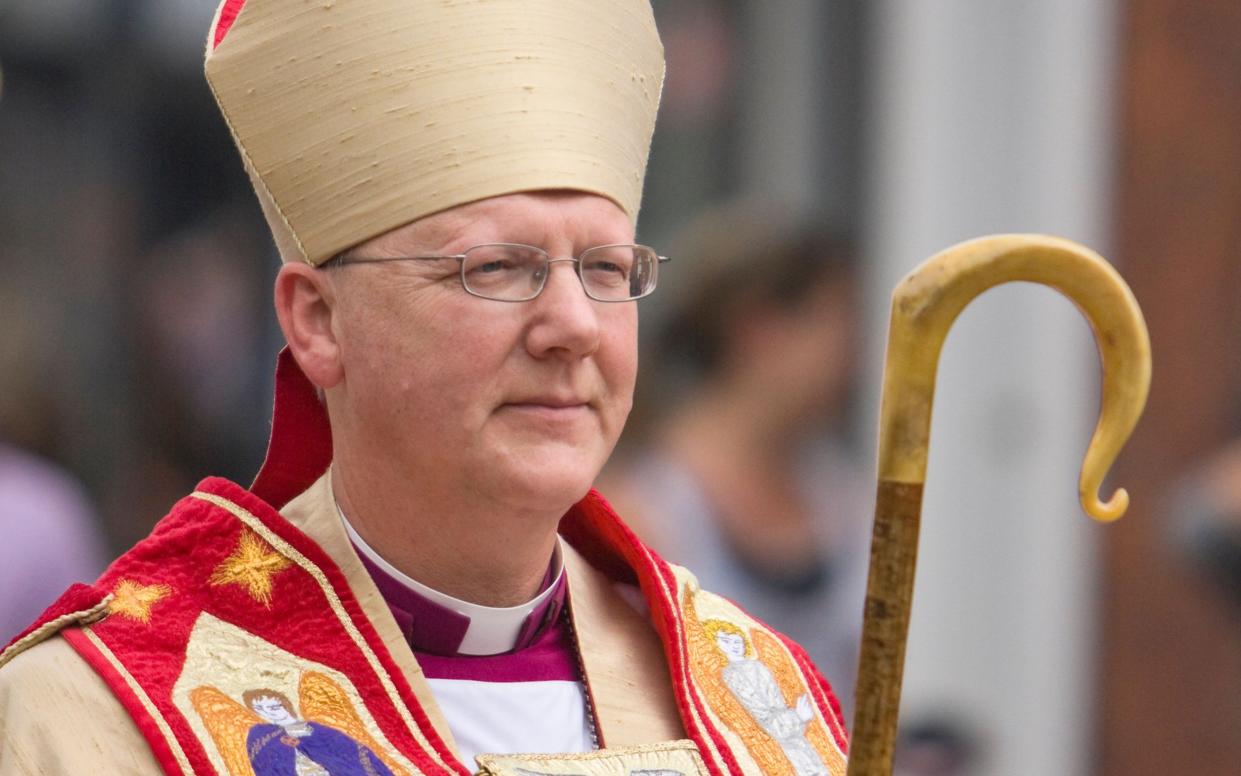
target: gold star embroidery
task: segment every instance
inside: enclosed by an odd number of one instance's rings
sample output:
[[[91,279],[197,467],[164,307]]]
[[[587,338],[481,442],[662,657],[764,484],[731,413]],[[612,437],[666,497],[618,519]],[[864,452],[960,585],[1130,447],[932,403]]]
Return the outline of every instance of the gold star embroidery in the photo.
[[[129,579],[122,579],[113,590],[113,598],[108,605],[109,614],[118,614],[139,622],[146,623],[150,620],[152,606],[171,593],[171,587],[161,584],[143,585]]]
[[[271,604],[272,577],[290,566],[290,561],[271,549],[269,545],[251,531],[243,529],[236,550],[215,569],[209,581],[212,585],[238,584],[243,586],[254,599],[268,608]]]

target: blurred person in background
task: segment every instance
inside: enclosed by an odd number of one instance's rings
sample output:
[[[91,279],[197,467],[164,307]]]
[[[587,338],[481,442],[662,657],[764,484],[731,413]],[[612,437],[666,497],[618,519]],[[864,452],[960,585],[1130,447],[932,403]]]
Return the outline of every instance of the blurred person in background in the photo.
[[[670,560],[694,570],[703,585],[741,604],[802,644],[839,693],[847,720],[851,716],[868,567],[874,479],[856,453],[850,424],[858,381],[861,264],[850,239],[746,199],[703,212],[669,247],[694,268],[669,280],[662,316],[646,342],[631,430],[598,484],[644,539]],[[978,772],[980,754],[970,727],[945,709],[907,722],[899,731],[894,776],[967,776]]]
[[[0,640],[6,643],[27,625],[71,583],[95,577],[103,568],[107,552],[100,534],[96,515],[79,484],[64,470],[48,461],[0,441],[0,529],[5,537],[0,546]]]
[[[267,293],[260,280],[271,257],[267,245],[255,238],[249,221],[237,207],[225,207],[205,215],[160,240],[138,258],[132,283],[124,290],[122,327],[127,334],[127,345],[137,355],[129,369],[130,401],[142,410],[133,414],[134,432],[144,443],[136,449],[113,491],[130,506],[156,513],[196,484],[205,470],[239,481],[251,477],[263,459],[263,439],[252,432],[270,417],[270,357],[279,347],[264,304]]]
[[[0,55],[6,76],[0,108],[0,245],[4,246],[2,285],[29,304],[23,317],[37,309],[37,352],[23,361],[22,370],[39,374],[35,389],[23,397],[21,431],[10,424],[16,445],[63,466],[84,486],[111,547],[126,547],[145,535],[169,503],[195,484],[205,470],[248,479],[262,458],[264,440],[249,430],[269,417],[271,360],[280,345],[273,315],[255,301],[268,296],[273,274],[270,237],[202,73],[202,35],[217,5],[216,0],[14,0],[0,4]],[[6,325],[17,308],[2,307]]]
[[[45,388],[50,376],[50,356],[37,347],[35,332],[46,329],[47,320],[28,303],[21,279],[11,269],[0,281],[0,425],[0,530],[5,538],[0,547],[0,642],[8,642],[43,610],[68,584],[93,577],[103,570],[106,551],[95,512],[81,486],[67,471],[25,447],[45,443],[54,433],[54,410]],[[0,112],[3,108],[3,74],[0,70]]]
[[[974,737],[967,732],[971,727],[949,715],[943,714],[933,718],[909,720],[902,724],[894,760],[892,776],[976,776],[982,772],[980,747]]]
[[[280,358],[268,456],[249,490],[222,478],[206,479],[92,585],[75,585],[0,654],[0,773],[395,773],[461,776],[487,764],[493,773],[578,772],[597,756],[601,772],[726,772],[844,776],[846,737],[835,695],[801,648],[650,551],[591,487],[629,415],[637,366],[637,301],[653,291],[663,256],[632,241],[665,66],[648,1],[491,0],[487,2],[223,0],[208,36],[206,72],[284,260],[275,282],[275,306],[288,346]],[[173,336],[171,350],[207,348],[191,326]],[[192,240],[179,261],[217,261]],[[482,754],[552,752],[511,763]],[[162,314],[198,319],[195,310],[176,306]],[[182,265],[176,278],[208,277]]]
[[[803,644],[839,691],[847,709],[851,704],[864,597],[872,483],[849,445],[848,416],[857,378],[859,280],[857,258],[850,242],[806,223],[796,223],[753,202],[738,202],[705,214],[672,245],[691,267],[670,291],[663,324],[649,342],[637,395],[638,434],[630,436],[600,484],[645,539],[669,559],[692,568],[704,584],[753,611]]]
[[[69,584],[94,577],[102,570],[107,552],[99,529],[98,518],[80,484],[68,472],[36,452],[38,444],[52,436],[55,422],[51,406],[43,399],[48,383],[47,355],[38,353],[34,335],[43,319],[18,294],[0,284],[0,309],[3,313],[3,324],[0,328],[0,530],[5,538],[0,544],[0,640],[6,643],[31,621]]]

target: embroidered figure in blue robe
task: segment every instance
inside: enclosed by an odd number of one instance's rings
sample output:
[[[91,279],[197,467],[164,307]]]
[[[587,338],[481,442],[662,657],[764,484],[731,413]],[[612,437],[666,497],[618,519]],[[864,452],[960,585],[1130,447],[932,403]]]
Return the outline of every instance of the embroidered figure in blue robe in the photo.
[[[285,696],[276,691],[261,689],[248,691],[243,696],[243,702],[266,722],[252,725],[247,735],[246,751],[256,776],[393,776],[392,772],[372,750],[343,732],[327,725],[298,718],[292,711],[292,705]]]

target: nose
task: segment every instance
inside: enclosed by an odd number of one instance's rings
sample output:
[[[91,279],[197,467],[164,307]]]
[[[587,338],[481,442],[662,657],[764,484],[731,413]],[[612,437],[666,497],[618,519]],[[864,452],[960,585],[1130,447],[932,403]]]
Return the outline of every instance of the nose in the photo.
[[[558,358],[569,360],[581,358],[593,353],[599,345],[600,327],[597,305],[601,304],[590,299],[585,293],[572,260],[558,259],[549,263],[545,269],[548,274],[542,292],[533,300],[525,303],[531,307],[532,321],[527,331],[526,348],[535,358]]]

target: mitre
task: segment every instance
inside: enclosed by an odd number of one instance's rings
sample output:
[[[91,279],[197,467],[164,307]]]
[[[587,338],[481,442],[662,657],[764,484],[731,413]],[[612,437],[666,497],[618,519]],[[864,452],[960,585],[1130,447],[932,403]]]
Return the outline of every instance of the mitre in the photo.
[[[663,52],[647,0],[223,0],[209,34],[205,64],[206,76],[251,178],[283,259],[318,264],[347,248],[431,213],[491,196],[542,189],[575,189],[613,199],[635,223],[664,72]]]

